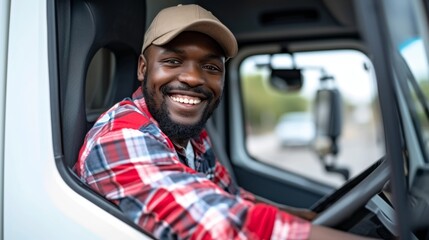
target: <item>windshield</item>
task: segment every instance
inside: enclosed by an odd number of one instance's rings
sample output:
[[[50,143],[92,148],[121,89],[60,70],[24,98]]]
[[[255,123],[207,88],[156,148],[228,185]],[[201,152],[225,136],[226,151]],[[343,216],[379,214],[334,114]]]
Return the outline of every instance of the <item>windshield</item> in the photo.
[[[428,55],[429,51],[427,43],[427,30],[423,23],[425,22],[423,18],[424,14],[423,9],[418,6],[419,1],[414,1],[414,5],[410,4],[405,1],[395,1],[395,4],[386,4],[386,7],[389,8],[386,15],[393,14],[399,10],[402,14],[394,16],[387,16],[388,21],[389,31],[395,50],[399,55],[396,64],[404,69],[405,64],[405,69],[403,75],[407,76],[399,79],[401,88],[403,90],[418,140],[421,146],[423,156],[428,163],[429,149],[429,80]]]
[[[400,50],[401,55],[409,67],[409,74],[412,75],[408,77],[407,82],[410,92],[408,96],[408,100],[411,104],[411,111],[416,131],[420,137],[420,141],[426,154],[426,158],[429,154],[429,106],[429,83],[428,64],[422,39],[420,38],[415,38],[403,45]]]

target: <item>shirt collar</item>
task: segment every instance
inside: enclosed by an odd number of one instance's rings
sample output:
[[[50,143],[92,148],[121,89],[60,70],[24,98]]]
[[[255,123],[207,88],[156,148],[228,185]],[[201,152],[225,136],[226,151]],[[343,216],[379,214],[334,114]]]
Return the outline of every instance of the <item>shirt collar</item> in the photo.
[[[132,98],[134,102],[138,107],[140,111],[144,113],[150,120],[153,123],[159,128],[159,124],[158,123],[153,117],[149,111],[147,107],[147,105],[143,96],[143,92],[141,86],[132,94]]]

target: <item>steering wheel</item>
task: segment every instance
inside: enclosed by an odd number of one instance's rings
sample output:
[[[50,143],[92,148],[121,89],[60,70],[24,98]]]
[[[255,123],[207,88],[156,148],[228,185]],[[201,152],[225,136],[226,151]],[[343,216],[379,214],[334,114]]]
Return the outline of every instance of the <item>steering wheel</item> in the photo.
[[[368,202],[374,195],[381,191],[381,190],[389,178],[389,170],[387,162],[382,158],[366,170],[348,182],[343,186],[332,194],[324,198],[318,202],[311,208],[314,212],[319,213],[317,217],[312,222],[313,224],[333,227],[339,224],[349,217]]]

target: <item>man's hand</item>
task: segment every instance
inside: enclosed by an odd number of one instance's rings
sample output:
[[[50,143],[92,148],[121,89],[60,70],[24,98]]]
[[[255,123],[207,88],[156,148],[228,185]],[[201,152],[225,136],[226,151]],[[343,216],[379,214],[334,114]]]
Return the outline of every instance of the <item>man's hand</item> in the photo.
[[[317,213],[314,212],[307,209],[300,208],[296,208],[288,206],[275,203],[267,199],[257,196],[255,196],[255,202],[266,203],[275,206],[281,210],[291,214],[297,216],[306,220],[311,221],[317,216]]]
[[[311,221],[317,216],[317,213],[314,212],[307,209],[299,208],[295,208],[287,206],[278,206],[279,209],[289,213],[293,215],[297,216],[306,220]]]

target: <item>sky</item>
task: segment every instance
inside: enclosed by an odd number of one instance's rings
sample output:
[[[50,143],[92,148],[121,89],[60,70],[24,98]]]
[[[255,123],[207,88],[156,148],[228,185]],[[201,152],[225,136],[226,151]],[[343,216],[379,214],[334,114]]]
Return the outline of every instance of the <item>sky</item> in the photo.
[[[428,67],[428,63],[425,52],[423,42],[420,38],[415,38],[409,41],[408,41],[400,47],[401,54],[402,54],[410,67],[412,72],[416,76],[417,80],[422,79],[426,79],[429,75]]]

